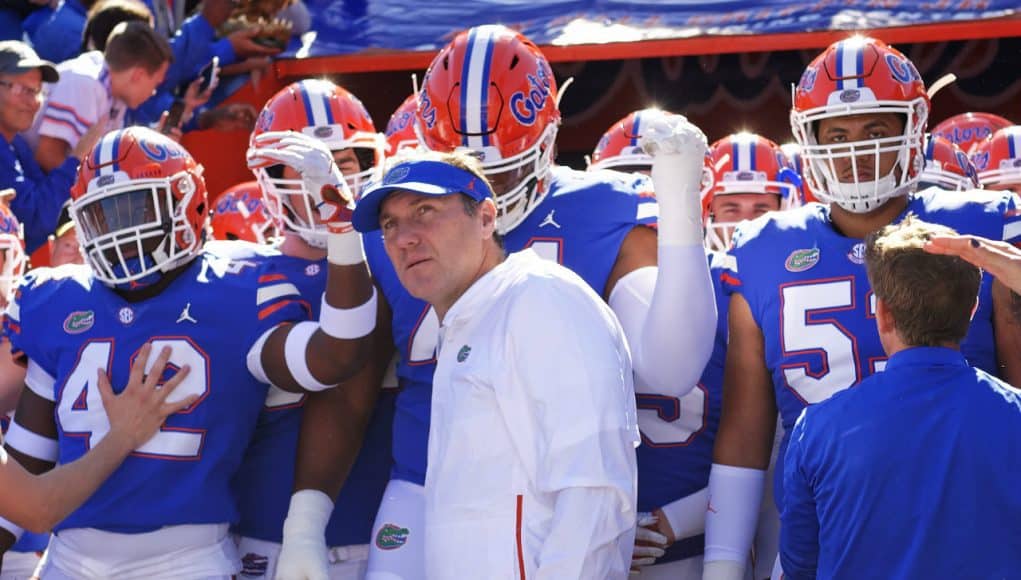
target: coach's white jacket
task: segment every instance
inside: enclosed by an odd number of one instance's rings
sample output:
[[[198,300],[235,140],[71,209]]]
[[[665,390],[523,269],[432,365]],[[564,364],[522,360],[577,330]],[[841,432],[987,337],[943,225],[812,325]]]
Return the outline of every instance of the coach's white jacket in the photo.
[[[609,307],[574,273],[527,250],[513,255],[476,282],[453,306],[442,321],[433,389],[426,484],[426,556],[428,580],[626,579],[633,550],[637,480],[635,448],[639,440],[629,352],[621,328]]]

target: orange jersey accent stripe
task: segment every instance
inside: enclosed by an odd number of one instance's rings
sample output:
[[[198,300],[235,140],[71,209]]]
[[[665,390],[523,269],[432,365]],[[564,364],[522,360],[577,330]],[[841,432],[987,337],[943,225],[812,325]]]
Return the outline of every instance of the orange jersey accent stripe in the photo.
[[[287,280],[286,276],[278,273],[279,274],[272,274],[260,276],[258,279],[258,283],[260,284],[278,281],[283,281]]]
[[[312,310],[310,305],[306,300],[290,299],[274,303],[260,310],[258,316],[258,320],[263,320],[288,305],[296,303],[302,307],[309,319],[312,317]]]
[[[735,286],[741,286],[742,282],[736,277],[725,272],[721,272],[720,277],[721,281],[730,285]]]

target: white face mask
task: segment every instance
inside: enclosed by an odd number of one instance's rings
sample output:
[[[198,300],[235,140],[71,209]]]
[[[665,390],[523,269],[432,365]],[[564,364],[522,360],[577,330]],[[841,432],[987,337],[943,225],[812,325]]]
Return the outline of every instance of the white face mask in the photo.
[[[851,182],[829,183],[829,190],[832,196],[831,203],[835,203],[846,210],[855,213],[866,213],[874,210],[890,199],[899,195],[896,178],[893,170],[885,176],[876,180],[859,183]]]

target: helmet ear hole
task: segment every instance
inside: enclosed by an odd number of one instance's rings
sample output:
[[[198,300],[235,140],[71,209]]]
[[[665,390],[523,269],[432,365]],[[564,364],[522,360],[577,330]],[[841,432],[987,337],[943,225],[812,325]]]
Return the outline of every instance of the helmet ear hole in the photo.
[[[516,67],[519,62],[519,57],[515,54],[512,59],[510,64],[509,69],[512,70]]]

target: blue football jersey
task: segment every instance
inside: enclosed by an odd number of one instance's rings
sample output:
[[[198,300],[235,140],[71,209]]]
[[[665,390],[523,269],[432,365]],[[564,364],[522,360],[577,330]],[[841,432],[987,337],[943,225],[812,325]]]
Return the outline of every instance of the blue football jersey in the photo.
[[[731,252],[733,269],[722,274],[726,290],[742,294],[764,336],[765,355],[785,433],[789,432],[805,406],[823,401],[884,368],[886,359],[875,324],[875,300],[864,268],[864,242],[838,234],[831,224],[828,206],[814,203],[789,211],[771,213],[738,227]],[[1015,209],[1015,196],[1001,192],[948,192],[934,188],[912,194],[907,207],[897,222],[910,213],[925,221],[944,225],[964,234],[974,234],[993,239],[1004,239],[1005,226]],[[997,369],[992,320],[991,277],[985,275],[980,289],[979,306],[962,349],[970,363],[993,374]],[[775,496],[782,499],[781,468],[777,469]]]
[[[557,166],[554,170],[550,193],[522,223],[503,237],[507,253],[531,248],[543,257],[557,261],[581,276],[601,296],[625,236],[637,225],[655,226],[658,210],[654,198],[643,189],[647,182],[632,175],[608,171],[588,173]],[[402,286],[384,249],[381,234],[377,232],[364,237],[369,266],[393,313],[393,334],[399,357],[397,373],[401,389],[397,397],[393,433],[393,478],[423,485],[425,480],[432,379],[435,368],[435,350],[439,325],[436,314],[428,304],[411,296]]]
[[[282,528],[293,489],[295,456],[298,443],[304,395],[286,392],[272,386],[235,481],[235,491],[239,501],[240,520],[233,530],[242,536],[278,543],[282,541]],[[371,530],[390,472],[389,458],[394,396],[391,391],[382,391],[358,456],[338,497],[325,534],[328,546],[343,546],[369,543]],[[277,254],[265,257],[265,272],[288,280],[296,286],[306,304],[310,306],[313,319],[319,317],[321,298],[326,286],[328,265],[325,259],[314,261]]]
[[[722,407],[722,382],[727,340],[727,309],[729,298],[724,292],[720,277],[725,270],[725,264],[729,257],[721,253],[709,253],[709,263],[718,313],[718,319],[712,354],[695,389],[680,398],[660,394],[636,382],[638,419],[642,442],[637,451],[638,483],[638,509],[642,512],[649,512],[707,487],[712,460],[712,452]],[[662,563],[689,558],[704,553],[704,534],[676,542],[657,562]]]
[[[168,418],[162,430],[134,452],[88,500],[54,529],[88,527],[122,533],[140,533],[171,525],[236,522],[238,513],[230,487],[268,392],[249,372],[245,355],[261,335],[281,322],[307,319],[307,311],[293,285],[274,274],[266,275],[255,261],[233,260],[203,252],[159,295],[140,302],[129,302],[93,278],[88,267],[75,265],[29,272],[8,312],[7,325],[14,349],[30,361],[25,384],[39,395],[54,402],[61,464],[78,459],[110,430],[96,383],[97,370],[105,370],[116,392],[126,387],[131,363],[145,342],[153,342],[153,362],[162,345],[173,347],[169,367],[190,366],[191,371],[170,399],[196,395],[200,398],[188,408]]]

